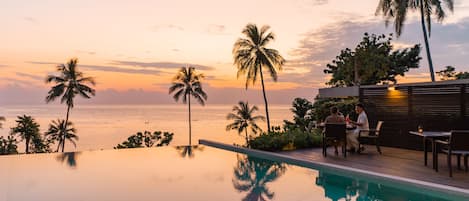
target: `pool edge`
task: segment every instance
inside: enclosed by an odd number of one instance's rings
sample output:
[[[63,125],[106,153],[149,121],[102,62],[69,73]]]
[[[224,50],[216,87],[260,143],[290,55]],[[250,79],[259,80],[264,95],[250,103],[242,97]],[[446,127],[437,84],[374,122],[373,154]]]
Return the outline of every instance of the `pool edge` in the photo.
[[[417,187],[429,189],[437,192],[444,193],[451,193],[457,196],[463,197],[469,199],[469,189],[465,189],[457,187],[440,184],[413,179],[397,176],[358,169],[344,166],[321,162],[295,158],[295,157],[285,155],[266,151],[251,149],[246,148],[208,140],[200,139],[199,144],[221,149],[232,151],[266,159],[277,160],[287,163],[304,167],[311,168],[327,168],[335,170],[344,171],[353,173],[375,179],[390,182],[394,182],[401,183]]]

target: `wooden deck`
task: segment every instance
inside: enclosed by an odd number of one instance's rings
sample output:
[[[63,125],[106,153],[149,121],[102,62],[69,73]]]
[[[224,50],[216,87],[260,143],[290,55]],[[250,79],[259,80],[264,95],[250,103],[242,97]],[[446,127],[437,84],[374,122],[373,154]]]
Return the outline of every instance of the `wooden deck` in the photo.
[[[411,150],[385,147],[381,147],[383,155],[378,154],[374,146],[366,146],[366,150],[361,154],[347,154],[347,158],[345,158],[341,155],[337,156],[335,155],[332,147],[328,148],[328,154],[326,158],[322,156],[322,149],[320,148],[281,152],[279,153],[297,158],[315,161],[325,162],[333,164],[339,165],[386,174],[408,178],[429,182],[457,187],[467,189],[469,189],[469,172],[465,172],[464,169],[463,160],[461,159],[462,170],[458,170],[455,157],[453,161],[453,177],[449,178],[449,170],[447,166],[446,155],[440,154],[439,157],[439,172],[435,172],[432,168],[432,160],[430,151],[428,154],[428,162],[427,166],[424,166],[424,162],[423,151],[415,151]]]

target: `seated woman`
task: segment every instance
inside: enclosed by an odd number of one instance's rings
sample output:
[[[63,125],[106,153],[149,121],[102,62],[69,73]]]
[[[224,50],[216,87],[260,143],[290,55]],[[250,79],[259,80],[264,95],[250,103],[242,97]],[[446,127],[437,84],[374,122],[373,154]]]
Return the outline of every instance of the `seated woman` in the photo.
[[[344,123],[345,125],[345,120],[342,114],[341,116],[340,114],[337,107],[335,107],[335,106],[330,108],[330,112],[331,114],[327,117],[326,118],[324,122],[327,124],[328,123],[334,123],[338,124],[339,123]],[[338,152],[337,146],[339,146],[343,142],[335,141],[333,143],[335,149],[335,153],[337,156]]]

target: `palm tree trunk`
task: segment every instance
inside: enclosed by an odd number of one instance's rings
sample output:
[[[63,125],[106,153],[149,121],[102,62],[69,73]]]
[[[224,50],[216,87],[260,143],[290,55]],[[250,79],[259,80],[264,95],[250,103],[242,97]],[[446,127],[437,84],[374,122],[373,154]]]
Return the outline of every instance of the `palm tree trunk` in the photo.
[[[188,98],[188,103],[189,119],[189,146],[191,146],[191,100],[190,102],[191,98],[190,94],[187,94]]]
[[[264,83],[263,76],[262,68],[259,68],[260,70],[261,83],[262,85],[263,96],[265,104],[266,115],[267,123],[267,129],[269,133],[270,131],[270,121],[268,109],[268,105],[267,98],[266,96]]]
[[[64,152],[65,138],[66,138],[65,134],[66,135],[67,126],[69,117],[69,113],[71,108],[69,104],[67,108],[66,118],[64,124],[65,124],[62,131],[62,153]]]
[[[26,138],[25,142],[26,140],[26,149],[25,147],[26,150],[25,151],[27,155],[29,152],[29,146],[30,138]]]
[[[425,24],[424,13],[423,0],[420,0],[420,7],[421,21],[424,38],[426,50],[427,57],[429,65],[430,73],[432,82],[435,82],[435,79],[433,65],[430,51],[428,37],[426,28]]]

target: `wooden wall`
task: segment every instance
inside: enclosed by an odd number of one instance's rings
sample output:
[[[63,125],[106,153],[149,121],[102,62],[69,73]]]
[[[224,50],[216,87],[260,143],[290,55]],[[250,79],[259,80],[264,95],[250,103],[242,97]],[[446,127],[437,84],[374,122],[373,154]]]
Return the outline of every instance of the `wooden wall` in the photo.
[[[411,135],[408,132],[412,130],[417,130],[418,125],[422,125],[424,130],[441,131],[448,131],[454,129],[465,129],[469,130],[469,84],[449,84],[447,85],[436,85],[398,86],[394,90],[390,90],[386,87],[366,87],[360,88],[359,95],[360,101],[364,103],[370,123],[370,127],[373,128],[378,120],[384,121],[381,134],[381,144],[387,146],[414,149],[422,149],[422,140],[420,137]]]

